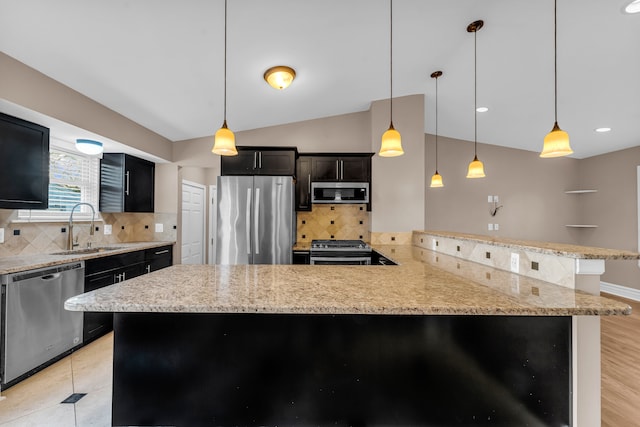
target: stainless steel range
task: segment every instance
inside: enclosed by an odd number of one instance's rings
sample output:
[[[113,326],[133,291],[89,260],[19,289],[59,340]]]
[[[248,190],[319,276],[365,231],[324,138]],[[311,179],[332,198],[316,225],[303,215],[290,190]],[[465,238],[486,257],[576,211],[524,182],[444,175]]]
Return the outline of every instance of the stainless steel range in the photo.
[[[313,240],[310,252],[310,264],[323,265],[371,265],[372,249],[368,244],[361,240]]]

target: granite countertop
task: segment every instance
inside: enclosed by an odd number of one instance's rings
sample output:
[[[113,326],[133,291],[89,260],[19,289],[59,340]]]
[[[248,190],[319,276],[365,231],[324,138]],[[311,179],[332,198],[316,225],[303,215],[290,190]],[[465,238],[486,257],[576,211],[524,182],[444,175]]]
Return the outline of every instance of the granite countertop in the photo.
[[[103,257],[157,247],[176,244],[170,241],[156,241],[152,242],[117,243],[97,246],[100,250],[99,252],[89,253],[82,253],[82,249],[77,252],[63,255],[57,255],[49,253],[37,254],[21,255],[6,257],[0,257],[0,274],[8,274],[23,271],[90,259]],[[66,252],[61,250],[60,252]]]
[[[401,264],[397,266],[230,265],[177,265],[71,298],[65,304],[65,309],[78,311],[220,313],[392,314],[403,315],[535,315],[544,316],[629,314],[631,309],[627,304],[554,285],[416,247],[407,246],[375,246],[376,251]]]
[[[448,238],[478,242],[492,245],[532,251],[547,254],[579,259],[631,260],[640,259],[640,253],[624,250],[592,247],[568,244],[548,242],[532,241],[472,234],[468,234],[456,232],[424,230],[426,231],[414,231],[414,235],[419,234]]]

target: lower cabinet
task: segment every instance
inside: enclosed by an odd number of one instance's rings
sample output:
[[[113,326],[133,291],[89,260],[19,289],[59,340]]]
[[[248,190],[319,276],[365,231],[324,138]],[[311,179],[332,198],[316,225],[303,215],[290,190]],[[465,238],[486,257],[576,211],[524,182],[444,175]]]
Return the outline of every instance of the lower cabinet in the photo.
[[[310,251],[306,250],[294,250],[293,252],[292,263],[295,264],[310,264]]]
[[[129,279],[172,265],[172,245],[154,248],[87,260],[85,262],[85,270],[84,293],[88,292]],[[113,330],[113,312],[84,312],[83,343],[85,344]]]

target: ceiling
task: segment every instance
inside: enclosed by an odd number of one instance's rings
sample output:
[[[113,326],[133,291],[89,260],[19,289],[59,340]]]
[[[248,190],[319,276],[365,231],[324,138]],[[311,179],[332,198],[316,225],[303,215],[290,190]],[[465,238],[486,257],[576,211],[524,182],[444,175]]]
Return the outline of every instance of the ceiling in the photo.
[[[224,78],[224,0],[121,0],[99,1],[75,0],[0,0],[0,48],[3,52],[173,141],[211,135],[222,125]],[[439,69],[445,73],[438,81],[438,135],[474,141],[474,36],[465,30],[468,24],[481,18],[486,24],[477,34],[477,105],[490,107],[487,113],[478,113],[477,141],[539,152],[545,135],[552,129],[554,119],[553,0],[396,0],[393,5],[393,97],[416,94],[426,95],[425,133],[435,133],[435,82],[429,75]],[[227,118],[230,129],[239,131],[367,110],[372,100],[389,98],[389,0],[228,0]],[[622,12],[629,0],[558,0],[558,117],[560,126],[570,134],[575,158],[583,158],[640,145],[640,14],[630,15]],[[297,77],[292,86],[282,92],[267,86],[261,75],[273,65],[288,65],[296,69]],[[595,133],[595,127],[612,127],[609,133]]]

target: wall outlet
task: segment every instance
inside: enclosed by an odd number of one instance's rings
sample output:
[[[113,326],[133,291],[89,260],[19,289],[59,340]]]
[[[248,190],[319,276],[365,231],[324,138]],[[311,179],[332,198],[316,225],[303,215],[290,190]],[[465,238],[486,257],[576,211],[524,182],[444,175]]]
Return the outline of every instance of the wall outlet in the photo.
[[[494,230],[498,231],[499,229],[499,224],[494,224],[493,226]]]
[[[488,198],[488,203],[492,203],[494,200],[492,195],[489,195]]]
[[[511,253],[510,267],[511,271],[515,273],[519,273],[519,254],[515,253]]]
[[[112,225],[110,224],[104,224],[104,235],[111,235],[112,233]]]
[[[500,202],[499,201],[499,197],[496,195],[493,196],[493,201],[496,203]]]
[[[4,243],[4,228],[0,228],[0,243]]]
[[[490,223],[488,225],[488,231],[493,231],[494,229],[494,225]]]
[[[156,233],[160,233],[163,232],[163,224],[161,223],[156,223],[155,226],[155,231]]]

